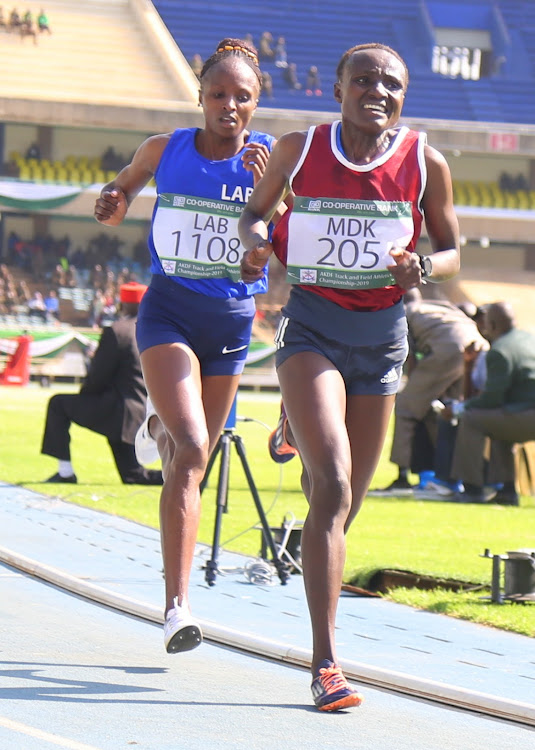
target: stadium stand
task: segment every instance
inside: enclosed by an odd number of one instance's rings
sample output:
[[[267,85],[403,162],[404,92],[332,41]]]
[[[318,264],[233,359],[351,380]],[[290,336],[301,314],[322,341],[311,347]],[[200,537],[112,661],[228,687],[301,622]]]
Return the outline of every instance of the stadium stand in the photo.
[[[10,73],[2,79],[2,96],[83,102],[97,99],[103,102],[124,103],[139,99],[148,101],[190,99],[190,91],[162,62],[162,57],[154,47],[140,18],[125,0],[88,0],[82,3],[62,2],[52,0],[45,5],[54,32],[50,35],[41,35],[37,45],[23,44],[17,34],[2,34],[0,48],[0,69]],[[76,75],[70,75],[75,64]],[[12,65],[15,57],[18,64]]]
[[[470,0],[462,3],[414,0],[375,0],[372,13],[363,11],[359,5],[337,0],[325,3],[316,0],[305,3],[272,0],[268,7],[258,0],[234,3],[232,16],[221,12],[219,2],[155,0],[154,4],[171,33],[188,59],[198,52],[205,59],[216,40],[228,35],[244,37],[248,32],[256,42],[264,30],[269,27],[275,39],[279,34],[285,37],[288,60],[295,63],[303,81],[310,66],[317,65],[326,95],[320,98],[306,96],[304,86],[300,91],[289,90],[283,79],[282,70],[272,62],[262,62],[263,69],[270,73],[273,81],[273,98],[268,104],[278,107],[332,111],[337,108],[330,95],[336,66],[342,51],[356,44],[373,41],[389,44],[402,54],[411,72],[411,80],[404,111],[405,116],[444,119],[534,124],[535,120],[535,97],[525,97],[525,84],[535,76],[535,3],[524,0]],[[447,74],[443,76],[432,71],[433,49],[440,46],[440,32],[446,28],[453,40],[458,33],[460,50],[465,46],[462,40],[480,40],[487,49],[483,49],[482,75],[476,80],[465,80],[462,75]],[[453,44],[447,54],[455,55]]]

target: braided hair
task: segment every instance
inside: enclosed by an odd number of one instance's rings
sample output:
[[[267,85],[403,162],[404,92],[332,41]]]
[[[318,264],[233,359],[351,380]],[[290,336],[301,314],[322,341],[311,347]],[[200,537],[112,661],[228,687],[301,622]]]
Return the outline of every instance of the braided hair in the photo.
[[[395,57],[402,65],[404,69],[406,78],[406,84],[405,89],[408,85],[409,79],[409,73],[407,65],[402,57],[397,51],[385,44],[379,43],[365,43],[353,47],[344,52],[337,66],[336,73],[339,81],[341,80],[345,67],[349,59],[354,53],[362,50],[375,49],[386,51]]]
[[[262,84],[262,74],[260,70],[257,51],[253,45],[243,39],[225,38],[219,42],[214,53],[205,61],[200,74],[200,82],[211,67],[216,64],[230,57],[239,57],[247,63],[254,72],[259,82],[260,87]]]

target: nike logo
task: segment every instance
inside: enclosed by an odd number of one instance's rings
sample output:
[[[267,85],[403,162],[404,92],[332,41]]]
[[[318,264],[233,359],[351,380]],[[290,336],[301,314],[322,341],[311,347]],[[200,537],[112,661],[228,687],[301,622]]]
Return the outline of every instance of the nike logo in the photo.
[[[243,350],[247,348],[248,344],[243,345],[237,348],[230,349],[225,346],[222,350],[222,354],[226,354],[238,352]]]

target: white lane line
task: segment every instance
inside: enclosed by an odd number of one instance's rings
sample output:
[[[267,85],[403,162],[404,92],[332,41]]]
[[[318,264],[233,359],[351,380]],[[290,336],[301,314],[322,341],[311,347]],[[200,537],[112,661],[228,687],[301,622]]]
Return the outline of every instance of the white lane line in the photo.
[[[72,750],[99,750],[99,748],[82,743],[37,729],[33,727],[0,716],[0,726],[4,727],[12,731],[21,733],[33,738],[44,740],[54,745]]]

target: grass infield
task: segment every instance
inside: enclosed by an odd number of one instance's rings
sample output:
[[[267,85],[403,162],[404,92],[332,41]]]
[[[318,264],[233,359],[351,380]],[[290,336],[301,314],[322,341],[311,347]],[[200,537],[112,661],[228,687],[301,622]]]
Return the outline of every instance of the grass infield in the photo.
[[[520,507],[466,505],[398,498],[368,498],[347,536],[346,582],[364,587],[377,570],[390,569],[407,571],[436,578],[463,581],[475,585],[459,593],[440,587],[430,591],[395,587],[386,594],[388,598],[408,605],[505,629],[535,637],[535,603],[497,605],[483,598],[490,596],[491,560],[480,557],[487,547],[494,555],[524,548],[535,548],[535,498],[523,496]],[[48,398],[56,392],[77,392],[78,386],[58,385],[47,389],[31,383],[25,387],[0,387],[0,479],[10,483],[158,528],[158,487],[122,486],[105,438],[75,425],[71,429],[72,460],[78,477],[78,485],[49,485],[41,483],[56,471],[56,461],[39,453]],[[267,437],[279,417],[279,397],[275,394],[253,394],[245,392],[239,394],[237,431],[244,441],[249,465],[271,526],[280,527],[285,516],[292,513],[298,521],[306,518],[307,506],[300,488],[300,461],[295,459],[282,466],[272,463],[267,450]],[[261,542],[258,517],[239,458],[232,447],[228,512],[223,516],[221,543],[226,548],[255,557],[259,555]],[[218,465],[217,460],[204,493],[199,541],[212,544]],[[391,437],[390,431],[372,486],[385,486],[396,476],[395,468],[388,460]]]

